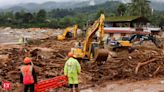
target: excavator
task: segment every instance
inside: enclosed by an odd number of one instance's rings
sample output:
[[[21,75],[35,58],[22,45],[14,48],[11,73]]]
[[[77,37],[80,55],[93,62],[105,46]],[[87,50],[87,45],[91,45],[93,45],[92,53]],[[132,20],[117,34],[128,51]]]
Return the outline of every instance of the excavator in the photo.
[[[82,48],[76,48],[78,47],[72,48],[71,47],[71,52],[73,53],[75,58],[79,60],[79,59],[82,60],[92,60],[100,62],[102,61],[106,61],[108,57],[108,51],[104,49],[104,45],[102,40],[104,35],[104,22],[105,18],[104,14],[101,14],[100,18],[94,22],[94,24],[87,29],[87,34],[83,44],[84,45],[80,47]],[[94,39],[94,37],[96,34],[96,32],[99,32],[100,36],[99,39]]]
[[[126,47],[128,47],[128,49],[132,47],[134,42],[135,42],[135,39],[141,39],[142,37],[142,41],[140,41],[140,43],[141,45],[143,41],[150,41],[154,43],[157,48],[161,48],[162,46],[162,45],[161,41],[151,34],[144,34],[146,35],[140,34],[136,34],[132,35],[128,40],[120,40],[116,41],[113,47],[114,52],[115,51],[118,51],[118,49]]]
[[[77,36],[77,33],[78,25],[74,25],[73,27],[67,27],[63,33],[63,34],[57,36],[57,39],[60,40],[65,40],[67,38],[74,38],[74,40]]]

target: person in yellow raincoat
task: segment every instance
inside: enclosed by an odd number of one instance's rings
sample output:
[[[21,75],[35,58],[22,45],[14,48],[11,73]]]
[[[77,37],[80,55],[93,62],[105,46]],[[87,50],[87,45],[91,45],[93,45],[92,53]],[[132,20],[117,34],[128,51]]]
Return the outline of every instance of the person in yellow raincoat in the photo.
[[[73,92],[73,86],[75,86],[75,92],[80,92],[78,88],[78,82],[79,84],[78,79],[78,75],[79,75],[81,71],[81,67],[78,61],[74,58],[72,57],[74,56],[73,53],[69,52],[68,55],[69,58],[66,62],[64,68],[64,75],[68,77],[68,83],[71,89],[70,92]]]

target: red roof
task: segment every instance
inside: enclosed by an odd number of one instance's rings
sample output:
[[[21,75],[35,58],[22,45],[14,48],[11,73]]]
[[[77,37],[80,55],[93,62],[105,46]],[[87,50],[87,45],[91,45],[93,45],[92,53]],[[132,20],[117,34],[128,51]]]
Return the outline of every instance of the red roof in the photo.
[[[132,31],[122,30],[104,30],[106,34],[107,33],[130,33],[128,34],[132,33]]]
[[[137,31],[132,31],[128,30],[130,31],[126,30],[109,30],[105,29],[105,31],[104,29],[105,33],[120,33],[133,34],[151,34],[149,32]]]

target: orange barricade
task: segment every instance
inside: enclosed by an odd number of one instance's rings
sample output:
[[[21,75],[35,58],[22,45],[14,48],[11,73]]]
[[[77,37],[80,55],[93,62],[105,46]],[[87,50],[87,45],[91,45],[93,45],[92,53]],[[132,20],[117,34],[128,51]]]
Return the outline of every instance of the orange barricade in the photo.
[[[55,77],[51,79],[45,80],[40,82],[35,85],[35,92],[45,92],[49,90],[49,89],[62,87],[62,86],[67,84],[68,82],[68,78],[65,76],[57,76],[59,77]]]

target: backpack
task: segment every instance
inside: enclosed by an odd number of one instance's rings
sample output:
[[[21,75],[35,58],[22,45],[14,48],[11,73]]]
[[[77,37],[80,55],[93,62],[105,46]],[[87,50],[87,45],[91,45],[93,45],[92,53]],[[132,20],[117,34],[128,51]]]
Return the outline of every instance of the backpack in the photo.
[[[34,83],[34,79],[32,75],[32,66],[28,65],[29,66],[23,66],[21,70],[23,75],[23,84],[25,85],[29,85]]]

